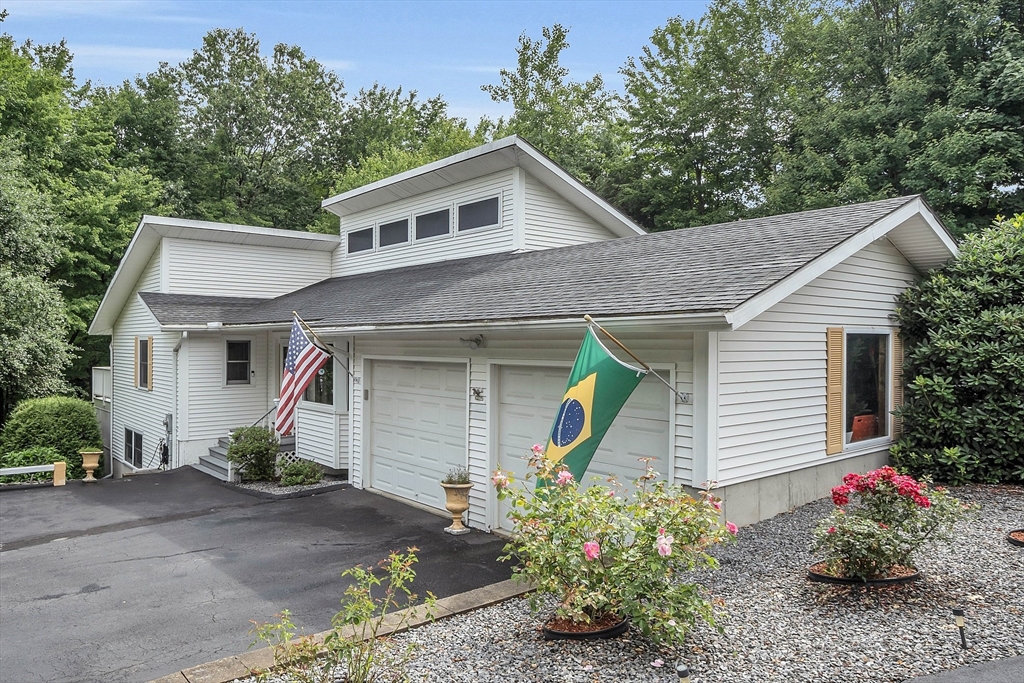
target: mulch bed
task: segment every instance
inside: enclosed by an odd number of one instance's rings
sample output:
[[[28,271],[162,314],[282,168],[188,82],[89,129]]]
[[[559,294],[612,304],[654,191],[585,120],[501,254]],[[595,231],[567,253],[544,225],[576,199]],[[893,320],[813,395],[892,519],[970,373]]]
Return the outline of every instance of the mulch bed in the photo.
[[[887,575],[872,577],[872,580],[893,579],[911,576],[919,572],[915,568],[902,565],[895,565],[890,567]],[[850,578],[840,575],[834,574],[828,571],[828,567],[826,562],[820,562],[810,566],[810,571],[820,574],[837,578]]]

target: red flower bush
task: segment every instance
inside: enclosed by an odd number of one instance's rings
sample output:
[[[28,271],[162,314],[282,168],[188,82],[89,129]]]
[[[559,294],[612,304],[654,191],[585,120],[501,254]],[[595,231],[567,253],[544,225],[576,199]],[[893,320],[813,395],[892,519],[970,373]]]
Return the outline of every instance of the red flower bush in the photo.
[[[831,489],[832,500],[838,509],[820,523],[815,532],[814,550],[824,552],[829,572],[837,576],[865,579],[886,576],[894,565],[912,566],[912,555],[928,540],[951,540],[953,526],[969,509],[939,487],[930,489],[928,483],[900,473],[892,467],[886,466],[864,474],[850,472],[844,476],[842,484]]]

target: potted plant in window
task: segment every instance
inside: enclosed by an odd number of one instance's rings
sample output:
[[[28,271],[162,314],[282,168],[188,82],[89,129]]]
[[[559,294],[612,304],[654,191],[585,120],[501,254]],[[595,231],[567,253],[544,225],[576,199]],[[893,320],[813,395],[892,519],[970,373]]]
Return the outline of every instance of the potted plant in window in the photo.
[[[450,470],[441,483],[446,495],[446,508],[452,515],[452,525],[444,529],[445,532],[454,535],[469,534],[471,530],[463,525],[462,516],[469,508],[468,495],[473,486],[470,480],[469,471],[464,467],[460,466]]]

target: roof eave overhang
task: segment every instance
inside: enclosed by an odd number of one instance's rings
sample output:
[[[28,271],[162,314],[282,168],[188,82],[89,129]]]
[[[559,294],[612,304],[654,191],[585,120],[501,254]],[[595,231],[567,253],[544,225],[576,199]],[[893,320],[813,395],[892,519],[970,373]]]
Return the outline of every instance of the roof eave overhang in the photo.
[[[402,333],[423,331],[506,330],[523,330],[566,329],[588,325],[582,316],[561,318],[489,321],[477,321],[380,325],[323,325],[311,320],[308,324],[320,334],[344,336],[380,333]],[[706,313],[697,313],[615,316],[600,316],[594,319],[602,325],[620,328],[662,326],[688,327],[697,330],[731,330],[727,311]],[[180,331],[199,332],[250,332],[272,330],[286,330],[291,326],[290,321],[259,324],[226,324],[215,326],[204,324],[173,324],[161,325],[161,331],[174,332]]]
[[[945,258],[916,259],[905,250],[901,250],[915,268],[921,272],[937,266],[958,254],[958,248],[954,239],[938,217],[921,197],[915,197],[892,212],[882,217],[799,269],[741,304],[726,315],[732,329],[737,329],[845,260],[879,239],[890,235],[895,230],[917,218],[927,225],[939,251],[945,254]]]

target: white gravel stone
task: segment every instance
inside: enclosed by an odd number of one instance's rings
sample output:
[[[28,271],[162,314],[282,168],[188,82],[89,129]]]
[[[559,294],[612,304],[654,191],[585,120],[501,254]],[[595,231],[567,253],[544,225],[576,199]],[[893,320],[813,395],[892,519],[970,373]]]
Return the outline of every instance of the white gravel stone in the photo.
[[[415,643],[417,650],[409,672],[411,681],[436,683],[529,681],[618,682],[674,681],[674,664],[681,659],[690,667],[693,683],[867,683],[894,683],[970,663],[1024,655],[1024,549],[1010,545],[1004,537],[1009,529],[1024,527],[1024,488],[972,486],[953,490],[961,499],[982,504],[980,515],[959,525],[959,541],[953,546],[933,546],[920,554],[918,565],[926,577],[918,583],[878,589],[834,586],[807,582],[805,569],[817,559],[808,550],[812,527],[833,507],[826,499],[741,530],[736,542],[716,549],[722,568],[699,575],[710,595],[720,600],[719,621],[723,633],[704,625],[697,627],[679,650],[657,648],[634,632],[614,640],[544,642],[539,629],[545,614],[531,615],[525,599],[517,599],[431,624],[396,636],[397,644]],[[955,606],[965,609],[969,649],[962,652],[951,612]]]

